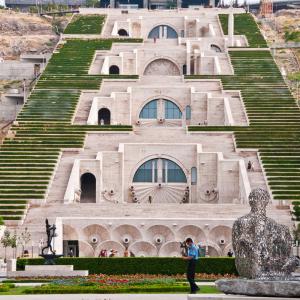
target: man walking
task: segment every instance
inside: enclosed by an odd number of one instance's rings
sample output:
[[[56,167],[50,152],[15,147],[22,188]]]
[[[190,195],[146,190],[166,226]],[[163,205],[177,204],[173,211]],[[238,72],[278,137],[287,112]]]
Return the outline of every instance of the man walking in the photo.
[[[198,250],[198,249],[191,238],[187,238],[186,240],[187,250],[186,256],[185,256],[182,258],[188,261],[187,268],[187,279],[190,285],[191,293],[192,294],[196,294],[196,293],[199,289],[195,282],[195,273],[196,263],[199,257]]]

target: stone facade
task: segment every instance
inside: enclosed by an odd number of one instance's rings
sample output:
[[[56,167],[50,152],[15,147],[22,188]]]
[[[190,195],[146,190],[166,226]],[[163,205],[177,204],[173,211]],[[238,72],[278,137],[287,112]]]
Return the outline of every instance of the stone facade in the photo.
[[[90,132],[86,134],[85,143],[83,149],[70,149],[63,151],[48,190],[44,206],[31,208],[24,223],[35,235],[36,241],[43,236],[42,230],[37,229],[47,216],[51,223],[56,223],[58,235],[55,244],[58,253],[68,254],[71,248],[75,255],[86,256],[98,256],[101,249],[116,249],[121,257],[126,248],[137,256],[176,256],[180,255],[179,242],[188,237],[200,242],[210,256],[224,256],[231,247],[231,230],[234,219],[244,214],[248,209],[247,199],[251,189],[259,187],[267,189],[265,178],[256,149],[237,149],[232,132],[187,132],[187,125],[233,125],[248,126],[248,121],[240,91],[224,91],[220,80],[198,79],[184,79],[183,74],[199,74],[214,75],[234,74],[227,50],[230,39],[223,34],[217,15],[220,11],[216,9],[155,12],[135,9],[123,15],[120,10],[105,10],[108,16],[102,33],[102,37],[115,37],[126,32],[130,37],[143,38],[143,43],[115,43],[110,51],[96,51],[89,70],[89,74],[106,74],[113,73],[139,75],[139,79],[105,79],[99,91],[83,90],[73,120],[74,124],[96,124],[133,125],[133,132]],[[232,36],[231,42],[237,46],[248,45],[245,36]],[[80,13],[105,13],[101,10],[82,9]],[[290,223],[290,217],[280,213],[282,223]],[[276,207],[270,206],[270,213],[276,216]],[[250,160],[251,168],[247,167]]]

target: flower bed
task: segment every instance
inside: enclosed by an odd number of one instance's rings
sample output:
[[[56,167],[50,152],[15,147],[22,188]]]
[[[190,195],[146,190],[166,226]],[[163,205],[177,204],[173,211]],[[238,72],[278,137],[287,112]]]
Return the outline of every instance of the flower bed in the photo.
[[[139,275],[127,275],[111,276],[100,274],[86,277],[58,279],[54,280],[49,284],[23,291],[28,294],[52,294],[57,293],[61,294],[72,293],[116,293],[164,293],[173,292],[171,293],[185,292],[189,292],[189,285],[182,280],[182,275],[174,276],[163,276],[151,275],[153,276],[137,274]],[[204,292],[214,293],[218,292],[215,287],[207,286],[203,288]]]
[[[66,282],[75,283],[81,283],[85,282],[87,283],[91,283],[99,281],[104,283],[117,282],[129,282],[127,281],[135,282],[144,280],[145,281],[158,281],[162,280],[166,282],[171,282],[175,281],[177,282],[186,281],[186,277],[185,274],[178,274],[170,276],[164,275],[139,274],[125,275],[114,275],[99,274],[95,275],[91,275],[84,277],[72,277],[68,278],[54,277],[41,278],[37,277],[30,277],[26,278],[22,277],[18,277],[13,280],[11,279],[3,281],[5,283],[22,283],[43,282],[47,283],[52,282],[68,283]],[[195,277],[197,281],[214,281],[223,278],[231,279],[236,278],[236,275],[228,274],[220,275],[222,274],[214,274],[196,273]]]

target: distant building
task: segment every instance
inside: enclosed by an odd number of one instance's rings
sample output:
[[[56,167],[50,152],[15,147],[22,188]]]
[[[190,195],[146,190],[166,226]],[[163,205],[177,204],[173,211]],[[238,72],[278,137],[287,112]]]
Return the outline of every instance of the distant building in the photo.
[[[7,7],[20,7],[37,6],[51,4],[56,4],[72,6],[85,6],[86,4],[86,0],[0,0],[0,2],[1,4],[1,1],[5,1]]]

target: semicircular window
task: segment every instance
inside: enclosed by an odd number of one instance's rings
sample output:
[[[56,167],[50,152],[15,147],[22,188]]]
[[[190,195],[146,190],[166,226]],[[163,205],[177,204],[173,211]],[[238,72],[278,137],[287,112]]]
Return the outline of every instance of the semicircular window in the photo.
[[[171,101],[167,100],[165,100],[165,119],[181,119],[182,117],[182,113],[177,105]]]
[[[168,25],[160,25],[153,28],[148,35],[149,40],[150,39],[152,38],[156,38],[173,39],[178,38],[178,34],[177,33],[173,28]]]
[[[158,158],[160,159],[152,159],[147,161],[140,166],[134,175],[133,182],[142,182],[155,183],[159,182],[166,183],[186,183],[187,179],[185,174],[181,167],[176,163],[168,159],[164,159]]]
[[[141,119],[157,119],[158,115],[163,116],[163,114],[165,119],[181,119],[182,117],[182,113],[179,107],[173,102],[169,100],[165,99],[156,99],[147,103],[142,109],[139,115],[140,120]],[[162,107],[164,107],[164,110],[162,110]]]
[[[157,99],[149,102],[145,105],[140,113],[139,118],[144,119],[156,119],[157,117]]]

